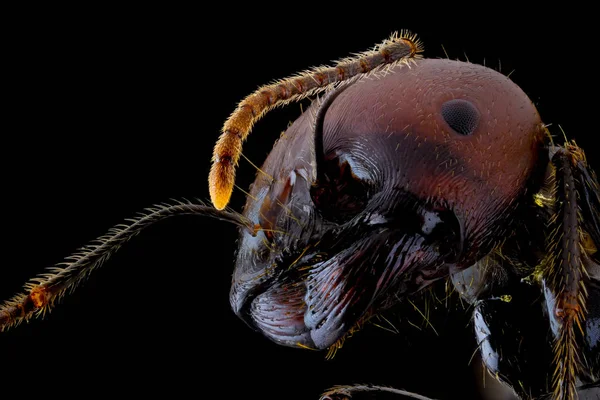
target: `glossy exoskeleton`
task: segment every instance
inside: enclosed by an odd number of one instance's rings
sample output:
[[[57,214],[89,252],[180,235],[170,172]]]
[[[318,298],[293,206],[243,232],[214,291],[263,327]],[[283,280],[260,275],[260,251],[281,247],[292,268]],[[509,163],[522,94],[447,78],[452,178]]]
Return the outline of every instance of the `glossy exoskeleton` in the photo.
[[[372,51],[342,61],[334,67],[315,69],[264,87],[243,101],[225,126],[215,152],[210,179],[212,202],[222,210],[229,200],[242,143],[256,120],[274,106],[328,90],[284,132],[267,158],[249,192],[243,215],[188,202],[150,208],[147,215],[114,230],[69,259],[67,264],[31,281],[26,291],[0,307],[0,328],[14,325],[46,309],[130,237],[153,222],[177,214],[204,214],[231,221],[242,227],[230,298],[235,313],[274,342],[287,346],[320,349],[333,348],[362,323],[436,281],[449,277],[462,298],[473,306],[473,324],[483,362],[490,372],[524,398],[574,399],[578,393],[596,393],[600,376],[600,204],[598,180],[586,161],[584,153],[573,141],[556,146],[531,101],[508,77],[483,66],[457,61],[419,58],[420,47],[413,35],[395,36]],[[362,392],[375,393],[389,389],[369,386],[346,386],[327,391],[323,399],[349,398]]]

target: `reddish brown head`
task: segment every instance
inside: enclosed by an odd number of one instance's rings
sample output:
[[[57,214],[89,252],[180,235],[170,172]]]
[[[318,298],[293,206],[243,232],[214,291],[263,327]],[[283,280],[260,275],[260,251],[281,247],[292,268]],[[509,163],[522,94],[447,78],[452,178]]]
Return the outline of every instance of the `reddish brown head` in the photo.
[[[464,229],[473,236],[473,231],[493,220],[520,196],[537,163],[539,151],[546,138],[546,132],[535,107],[523,91],[507,77],[493,70],[475,64],[439,59],[423,59],[410,68],[401,68],[381,79],[366,79],[344,91],[329,108],[325,119],[323,136],[325,153],[330,157],[332,153],[353,153],[355,146],[369,152],[383,175],[379,177],[387,188],[402,189],[425,201],[451,208],[464,225]]]
[[[521,89],[503,75],[482,66],[454,61],[424,59],[407,66],[398,66],[382,76],[370,76],[336,90],[324,101],[317,102],[292,125],[274,147],[251,190],[244,215],[266,230],[255,237],[243,232],[234,275],[231,299],[234,310],[248,322],[279,343],[322,348],[330,346],[346,334],[360,321],[397,301],[397,296],[415,291],[448,274],[449,268],[464,268],[488,253],[509,228],[510,214],[517,209],[533,176],[545,141],[545,130],[534,106]]]

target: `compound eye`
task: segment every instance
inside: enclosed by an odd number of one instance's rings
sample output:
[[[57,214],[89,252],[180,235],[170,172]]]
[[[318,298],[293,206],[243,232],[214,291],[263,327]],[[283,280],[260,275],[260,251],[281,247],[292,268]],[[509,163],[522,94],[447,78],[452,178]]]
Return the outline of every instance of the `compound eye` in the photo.
[[[444,103],[441,108],[441,114],[443,118],[450,127],[453,130],[459,134],[467,136],[473,134],[477,127],[480,119],[480,114],[476,107],[469,101],[461,99],[453,99]]]

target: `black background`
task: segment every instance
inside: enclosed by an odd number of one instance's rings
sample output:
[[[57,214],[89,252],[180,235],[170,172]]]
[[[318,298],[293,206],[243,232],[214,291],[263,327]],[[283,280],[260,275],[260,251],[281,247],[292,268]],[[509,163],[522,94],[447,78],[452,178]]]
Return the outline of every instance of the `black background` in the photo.
[[[218,10],[144,8],[134,9],[33,9],[15,16],[4,51],[6,109],[2,154],[4,214],[0,298],[7,298],[21,289],[23,282],[144,207],[173,198],[208,198],[206,181],[212,148],[222,124],[239,101],[262,83],[372,47],[397,29],[410,28],[425,42],[426,57],[445,57],[442,44],[450,57],[488,65],[507,74],[531,97],[554,134],[560,135],[559,125],[586,150],[593,166],[598,169],[598,152],[595,146],[598,86],[593,65],[593,27],[580,18],[568,31],[564,25],[569,16],[525,17],[516,12],[498,22],[474,24],[449,19],[446,24],[400,12],[357,13],[351,18],[322,15],[316,5],[293,11],[242,11],[239,18],[231,14],[237,7],[230,5]],[[439,338],[414,311],[408,317],[421,331],[390,315],[402,333],[395,335],[372,326],[350,339],[332,362],[324,359],[326,354],[279,347],[246,327],[229,309],[228,294],[237,235],[234,227],[202,218],[184,217],[157,224],[133,240],[43,320],[36,320],[0,335],[0,379],[3,390],[17,389],[24,396],[35,392],[56,393],[75,398],[101,394],[208,398],[208,392],[216,389],[216,398],[316,399],[323,389],[335,384],[367,382],[396,386],[441,399],[476,399],[473,365],[468,365],[475,347],[469,314],[440,308],[431,319]],[[286,124],[301,113],[297,104],[273,112],[257,124],[243,151],[259,165]],[[242,160],[237,183],[246,189],[254,175],[254,169]],[[241,210],[243,194],[236,192],[231,206]]]

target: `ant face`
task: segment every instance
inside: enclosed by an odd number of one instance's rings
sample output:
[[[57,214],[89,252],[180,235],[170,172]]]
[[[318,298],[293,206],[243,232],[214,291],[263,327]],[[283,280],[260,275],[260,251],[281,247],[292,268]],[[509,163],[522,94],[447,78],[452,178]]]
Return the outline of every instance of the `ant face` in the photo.
[[[244,215],[260,229],[257,235],[242,234],[231,295],[232,308],[246,321],[280,344],[322,349],[335,345],[369,318],[396,303],[402,296],[418,291],[452,270],[466,268],[488,253],[502,238],[514,219],[513,213],[534,177],[538,179],[546,164],[542,151],[546,135],[538,114],[528,97],[507,77],[478,65],[447,60],[419,60],[409,67],[403,65],[376,79],[364,79],[338,89],[313,106],[286,131],[268,157],[248,197]]]

